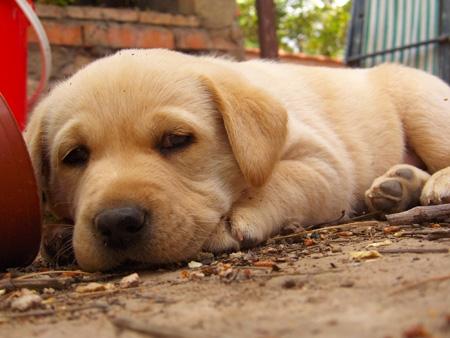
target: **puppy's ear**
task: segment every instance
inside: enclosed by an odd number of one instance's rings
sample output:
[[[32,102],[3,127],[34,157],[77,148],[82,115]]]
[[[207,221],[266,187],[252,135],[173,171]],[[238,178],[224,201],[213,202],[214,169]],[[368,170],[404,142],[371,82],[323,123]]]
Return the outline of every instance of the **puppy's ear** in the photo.
[[[218,110],[222,116],[229,142],[238,164],[247,182],[254,186],[262,186],[270,176],[276,163],[279,159],[287,135],[287,114],[284,108],[273,98],[263,90],[253,86],[238,76],[220,73],[210,77],[202,77],[202,82],[207,88]]]
[[[28,122],[23,135],[29,152],[36,177],[37,182],[40,189],[44,196],[46,195],[50,173],[50,167],[47,143],[47,133],[45,119],[47,108],[46,100],[44,100],[34,110]]]

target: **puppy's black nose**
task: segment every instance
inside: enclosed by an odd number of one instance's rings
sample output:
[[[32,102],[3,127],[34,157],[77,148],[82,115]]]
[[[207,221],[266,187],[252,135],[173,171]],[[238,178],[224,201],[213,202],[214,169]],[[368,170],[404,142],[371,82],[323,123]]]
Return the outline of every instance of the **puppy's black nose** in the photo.
[[[147,215],[145,211],[137,207],[123,207],[119,208],[114,208],[105,210],[101,212],[95,217],[94,223],[98,232],[102,237],[106,246],[116,249],[126,249],[133,245],[138,238],[143,229],[146,222]]]

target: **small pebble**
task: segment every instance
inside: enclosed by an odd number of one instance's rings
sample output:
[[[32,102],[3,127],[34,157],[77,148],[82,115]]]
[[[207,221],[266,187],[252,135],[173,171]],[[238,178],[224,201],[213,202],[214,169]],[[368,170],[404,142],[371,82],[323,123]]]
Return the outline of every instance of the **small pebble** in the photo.
[[[293,279],[288,279],[284,281],[282,285],[283,288],[288,288],[286,289],[294,288],[296,285],[296,281]]]
[[[341,231],[336,234],[340,237],[348,237],[353,236],[353,232],[351,231]]]
[[[215,258],[214,255],[214,254],[206,252],[201,252],[197,255],[196,260],[197,261],[198,261],[205,265],[209,265],[213,263]]]
[[[44,294],[54,294],[56,292],[55,289],[51,288],[44,288],[43,291]]]
[[[191,269],[199,268],[203,266],[203,264],[199,262],[195,261],[191,261],[188,263],[188,267]]]
[[[342,248],[341,247],[333,246],[331,248],[331,252],[333,253],[342,252]]]
[[[42,303],[42,297],[37,294],[31,293],[27,293],[15,299],[11,302],[11,309],[21,311],[26,311],[33,308],[39,307]]]
[[[354,282],[349,280],[350,281],[345,281],[339,285],[342,287],[349,288],[350,288],[354,286]]]
[[[119,287],[122,288],[126,288],[135,287],[139,285],[141,281],[139,275],[136,273],[134,273],[127,276],[123,277],[119,283]]]
[[[278,251],[279,250],[273,247],[270,247],[264,250],[263,251],[263,252],[270,253],[277,253]]]
[[[240,258],[244,256],[245,254],[243,252],[239,251],[238,252],[234,252],[229,254],[229,258],[232,259]]]
[[[205,274],[202,272],[198,271],[194,271],[190,273],[190,278],[195,280],[196,279],[201,279],[205,277]]]

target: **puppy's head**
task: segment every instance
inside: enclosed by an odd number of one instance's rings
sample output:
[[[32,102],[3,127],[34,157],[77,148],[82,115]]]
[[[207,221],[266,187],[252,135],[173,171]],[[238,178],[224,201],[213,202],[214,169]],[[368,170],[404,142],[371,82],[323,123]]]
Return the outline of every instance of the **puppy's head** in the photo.
[[[243,190],[250,186],[261,186],[267,181],[279,156],[286,134],[286,113],[274,100],[261,90],[254,87],[217,61],[162,50],[142,51],[129,50],[94,62],[58,86],[39,105],[33,113],[26,130],[25,136],[35,169],[49,208],[60,217],[72,219],[74,223],[73,246],[78,263],[86,270],[104,270],[112,268],[128,260],[147,263],[163,263],[186,259],[198,252],[215,230],[222,216],[228,212]]]

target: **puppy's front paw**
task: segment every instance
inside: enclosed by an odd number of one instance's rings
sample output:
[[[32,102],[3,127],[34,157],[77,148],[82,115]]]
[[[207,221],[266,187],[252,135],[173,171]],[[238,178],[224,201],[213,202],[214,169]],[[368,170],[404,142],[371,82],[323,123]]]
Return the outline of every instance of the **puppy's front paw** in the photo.
[[[229,227],[228,219],[227,221],[224,217],[221,221],[214,232],[207,241],[203,244],[203,250],[206,251],[216,253],[239,251],[240,247],[239,241],[235,240],[232,236]]]
[[[441,204],[450,203],[450,167],[441,170],[432,175],[424,186],[420,199],[422,205]]]
[[[250,211],[245,209],[239,210],[239,209],[234,211],[229,219],[229,224],[231,235],[235,240],[239,242],[241,248],[250,248],[255,246],[261,243],[267,239],[264,234],[262,226],[261,221],[258,221],[258,217],[253,217]]]
[[[427,172],[410,165],[403,164],[394,166],[383,175],[375,179],[371,187],[366,191],[365,196],[366,204],[371,211],[380,211],[384,213],[394,213],[403,211],[419,204],[419,199],[423,186],[430,176]]]
[[[265,234],[268,232],[264,230],[262,217],[257,217],[261,214],[260,210],[255,210],[251,208],[237,208],[231,211],[229,216],[223,218],[213,234],[205,243],[203,247],[204,250],[216,253],[234,251],[253,247],[267,240],[271,233]]]

